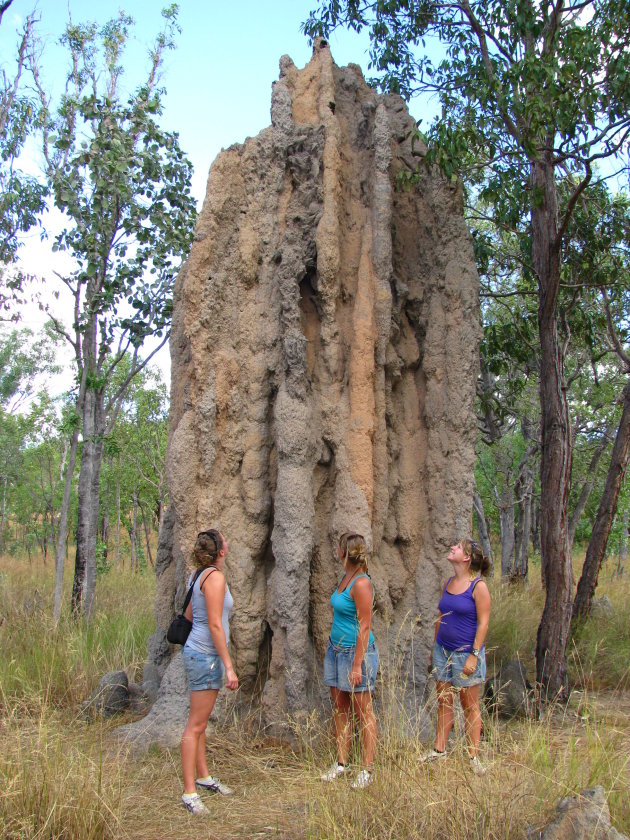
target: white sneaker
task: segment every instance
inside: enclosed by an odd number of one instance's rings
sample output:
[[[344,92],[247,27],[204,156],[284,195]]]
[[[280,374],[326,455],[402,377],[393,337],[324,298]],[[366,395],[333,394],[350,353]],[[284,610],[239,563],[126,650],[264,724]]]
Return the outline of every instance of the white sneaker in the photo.
[[[181,800],[181,805],[194,815],[200,815],[206,813],[207,811],[199,795],[195,793],[196,794],[183,794]]]
[[[477,756],[473,756],[470,760],[471,769],[475,775],[480,776],[485,776],[487,773],[487,769],[481,762]]]
[[[369,771],[364,769],[359,772],[355,781],[350,785],[354,789],[363,789],[369,786],[373,782],[372,773]]]
[[[195,784],[199,787],[206,790],[220,793],[221,795],[228,796],[233,795],[234,790],[226,785],[220,782],[220,780],[211,776],[209,776],[202,779],[197,779]]]
[[[320,776],[321,780],[325,782],[330,782],[350,772],[351,772],[349,767],[335,762],[325,773]]]
[[[418,762],[421,764],[441,759],[444,759],[447,755],[447,751],[440,752],[434,749],[432,749],[419,757]]]

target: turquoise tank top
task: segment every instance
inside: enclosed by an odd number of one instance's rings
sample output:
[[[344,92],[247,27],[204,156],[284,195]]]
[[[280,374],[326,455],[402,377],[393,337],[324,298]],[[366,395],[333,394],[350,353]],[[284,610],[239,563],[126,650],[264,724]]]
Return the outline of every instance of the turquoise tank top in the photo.
[[[354,600],[350,597],[350,592],[356,580],[362,577],[370,577],[366,574],[361,574],[356,577],[344,591],[340,592],[336,589],[331,596],[330,601],[333,608],[333,620],[330,634],[330,638],[333,643],[344,647],[355,647],[360,626]],[[374,642],[374,634],[370,629],[369,644]]]

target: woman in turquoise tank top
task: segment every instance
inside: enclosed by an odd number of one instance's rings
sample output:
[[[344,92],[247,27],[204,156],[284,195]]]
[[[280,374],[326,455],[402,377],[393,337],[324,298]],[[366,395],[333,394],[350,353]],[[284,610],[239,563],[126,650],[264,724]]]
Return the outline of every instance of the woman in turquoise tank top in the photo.
[[[360,727],[362,751],[362,767],[351,787],[358,789],[367,787],[371,782],[377,735],[377,725],[371,698],[378,666],[378,653],[371,628],[373,601],[373,587],[367,572],[367,550],[364,538],[360,534],[346,533],[339,539],[338,556],[344,567],[344,577],[332,596],[333,618],[329,642],[324,661],[324,683],[330,687],[334,708],[334,719],[337,753],[337,761],[321,777],[323,781],[330,782],[349,772],[348,761],[351,740],[353,715],[357,717]]]

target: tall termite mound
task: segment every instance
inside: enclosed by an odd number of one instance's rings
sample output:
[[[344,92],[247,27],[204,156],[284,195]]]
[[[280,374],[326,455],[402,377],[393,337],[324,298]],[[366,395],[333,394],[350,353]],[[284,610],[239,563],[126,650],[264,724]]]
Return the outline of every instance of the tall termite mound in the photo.
[[[416,126],[400,97],[378,94],[367,85],[358,66],[336,67],[325,41],[317,40],[310,63],[301,71],[285,56],[272,94],[272,125],[257,136],[223,151],[213,163],[191,253],[176,282],[171,343],[172,371],[168,477],[170,507],[160,536],[156,609],[158,630],[151,640],[145,676],[148,686],[162,684],[151,720],[143,726],[159,730],[187,702],[178,659],[164,639],[165,630],[183,598],[185,567],[198,530],[217,526],[229,539],[228,580],[236,603],[231,624],[233,657],[246,696],[260,702],[268,724],[312,705],[319,693],[318,671],[330,627],[329,597],[341,571],[334,548],[341,531],[363,532],[372,551],[370,570],[376,593],[374,627],[385,669],[399,668],[406,684],[424,684],[427,651],[449,542],[470,531],[475,429],[473,405],[478,359],[478,281],[459,188],[435,173],[426,172],[412,189],[400,189],[400,174],[415,168],[422,150],[413,139]]]

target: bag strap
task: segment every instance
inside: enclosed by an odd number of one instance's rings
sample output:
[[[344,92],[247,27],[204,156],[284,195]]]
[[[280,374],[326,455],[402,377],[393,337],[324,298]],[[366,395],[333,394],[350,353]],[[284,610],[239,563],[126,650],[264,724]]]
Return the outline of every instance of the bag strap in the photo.
[[[204,571],[210,570],[210,574],[207,575],[200,584],[200,592],[203,592],[203,586],[206,582],[208,578],[213,571],[218,571],[218,567],[211,565],[207,566],[209,567],[205,567]]]
[[[194,578],[188,589],[184,603],[181,612],[184,614],[190,602],[192,596],[194,585],[196,581],[205,569],[201,569],[196,571]]]

